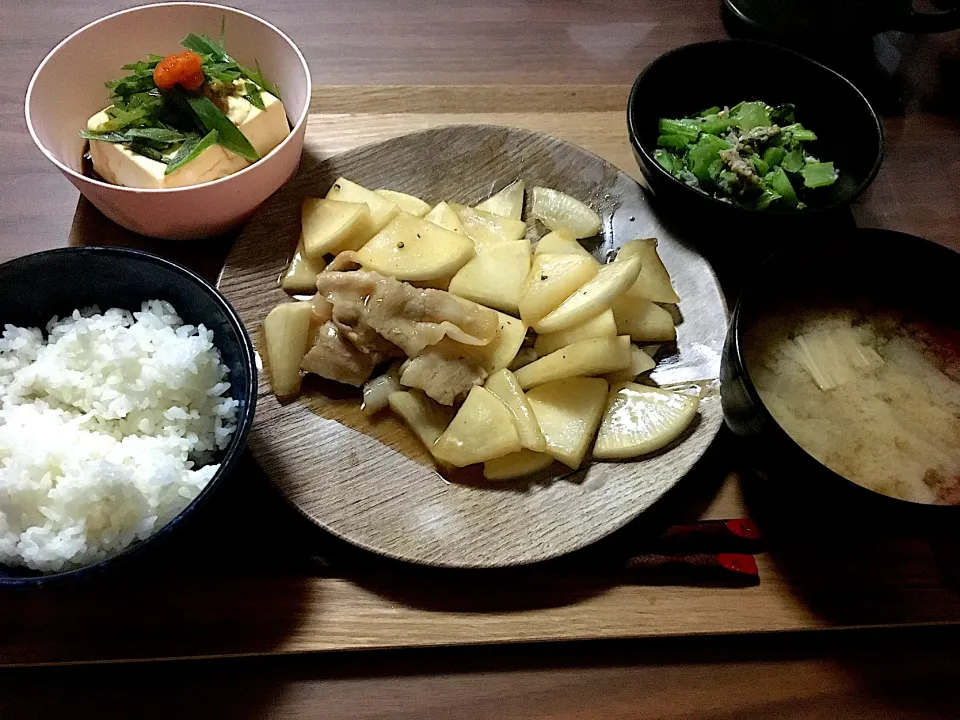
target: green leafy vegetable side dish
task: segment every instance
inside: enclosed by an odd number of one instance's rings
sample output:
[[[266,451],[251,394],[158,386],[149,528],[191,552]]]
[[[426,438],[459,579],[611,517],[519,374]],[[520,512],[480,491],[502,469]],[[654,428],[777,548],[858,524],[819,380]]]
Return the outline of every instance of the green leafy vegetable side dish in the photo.
[[[231,95],[241,96],[258,109],[265,110],[261,93],[266,92],[280,99],[280,91],[264,77],[258,62],[255,70],[241,65],[226,53],[222,25],[219,43],[204,35],[188,34],[181,45],[201,56],[204,83],[198,92],[189,92],[178,86],[170,90],[160,90],[154,80],[154,69],[164,58],[156,54],[122,67],[129,75],[106,83],[111,95],[106,120],[93,131],[80,130],[81,138],[121,144],[140,154],[165,164],[168,175],[196,158],[211,145],[217,144],[251,162],[259,160],[260,156],[245,135],[224,113],[225,99]]]
[[[696,115],[679,119],[660,118],[655,159],[666,171],[687,184],[720,200],[755,210],[788,210],[805,208],[823,192],[818,189],[835,184],[839,175],[832,162],[822,162],[812,154],[809,144],[817,140],[816,134],[796,121],[794,107],[789,104],[774,106],[756,100],[723,108],[711,107]]]

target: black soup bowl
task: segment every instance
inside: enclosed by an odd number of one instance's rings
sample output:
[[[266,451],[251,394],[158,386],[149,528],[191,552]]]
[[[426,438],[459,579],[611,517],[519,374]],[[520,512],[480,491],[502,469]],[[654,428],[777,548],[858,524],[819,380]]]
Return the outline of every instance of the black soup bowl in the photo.
[[[226,478],[241,456],[254,415],[256,401],[257,371],[252,343],[235,311],[213,286],[196,274],[163,258],[133,250],[103,247],[71,247],[32,254],[0,265],[0,324],[43,328],[53,316],[63,317],[77,309],[97,305],[101,311],[116,307],[137,311],[143,301],[157,299],[170,302],[186,324],[203,325],[214,333],[214,343],[229,371],[229,395],[238,401],[237,427],[227,447],[214,458],[220,467],[199,495],[173,519],[146,539],[132,544],[122,551],[94,564],[55,573],[42,574],[28,569],[0,565],[0,586],[26,587],[79,578],[111,568],[123,561],[131,560],[175,531],[182,521],[206,503]]]
[[[726,425],[743,440],[752,465],[765,480],[766,490],[798,514],[812,509],[818,517],[828,510],[844,513],[844,523],[853,517],[869,524],[883,518],[948,518],[953,524],[960,513],[960,505],[929,505],[891,497],[858,484],[829,469],[790,437],[767,408],[757,390],[749,363],[748,341],[757,322],[785,307],[814,307],[824,301],[855,299],[875,306],[894,308],[905,317],[929,322],[951,331],[960,331],[960,305],[956,301],[955,281],[960,275],[960,253],[911,235],[879,229],[861,229],[843,233],[842,237],[826,235],[776,253],[754,274],[754,280],[744,288],[732,314],[721,363],[721,396]],[[960,347],[952,347],[952,356],[960,368]]]
[[[885,144],[880,120],[862,93],[841,75],[800,54],[766,43],[747,40],[724,40],[687,45],[661,55],[640,72],[630,93],[627,111],[628,130],[632,148],[651,192],[666,211],[707,230],[699,240],[704,246],[721,244],[729,248],[749,244],[765,249],[775,247],[784,235],[797,233],[801,228],[832,221],[866,190],[879,171]],[[659,118],[684,118],[714,106],[731,107],[742,101],[762,101],[771,105],[794,104],[797,121],[818,135],[809,145],[810,152],[823,161],[833,161],[840,175],[835,184],[821,190],[820,200],[800,210],[752,210],[719,200],[677,179],[655,160]]]

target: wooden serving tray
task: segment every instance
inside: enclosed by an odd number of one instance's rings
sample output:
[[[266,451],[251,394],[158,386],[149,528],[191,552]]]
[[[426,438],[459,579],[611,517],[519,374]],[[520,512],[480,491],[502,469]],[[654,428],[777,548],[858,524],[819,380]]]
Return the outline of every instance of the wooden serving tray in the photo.
[[[0,594],[0,664],[7,665],[252,655],[352,649],[583,639],[772,632],[872,626],[959,623],[960,619],[959,543],[954,536],[900,532],[850,533],[812,516],[805,532],[776,535],[776,514],[765,501],[763,483],[743,482],[735,471],[742,457],[730,437],[724,434],[669,501],[668,522],[743,516],[753,507],[770,538],[770,552],[757,557],[761,584],[747,588],[622,585],[591,572],[590,556],[539,569],[492,576],[429,572],[365,557],[318,533],[278,498],[251,459],[213,504],[158,551],[129,569],[74,585]],[[461,123],[502,124],[537,130],[576,143],[638,177],[626,135],[625,110],[628,87],[323,88],[315,92],[307,138],[308,151],[322,158],[371,141],[442,124]],[[166,255],[215,277],[233,238],[193,243],[162,243],[128,235],[81,201],[71,233],[71,243],[131,245]],[[630,543],[643,535],[630,526],[611,542]],[[332,569],[310,558],[338,556]]]

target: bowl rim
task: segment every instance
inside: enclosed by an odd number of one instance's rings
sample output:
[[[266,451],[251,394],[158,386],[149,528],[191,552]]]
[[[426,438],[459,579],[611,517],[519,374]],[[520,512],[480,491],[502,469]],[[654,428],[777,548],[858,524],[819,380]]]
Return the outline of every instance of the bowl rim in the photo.
[[[626,112],[629,140],[635,151],[643,157],[642,168],[654,173],[699,198],[727,211],[749,216],[792,218],[828,214],[849,206],[859,198],[876,178],[885,155],[885,137],[882,121],[864,94],[849,80],[838,72],[807,56],[788,48],[764,41],[748,39],[721,39],[688,44],[678,47],[661,54],[643,68],[635,80],[628,97]],[[878,140],[875,160],[870,170],[848,199],[823,206],[798,210],[754,210],[721,200],[684,183],[665,170],[656,160],[652,152],[642,141],[637,126],[634,109],[639,103],[640,87],[648,73],[656,67],[675,56],[696,48],[728,46],[734,45],[751,46],[766,52],[777,52],[813,66],[832,75],[851,90],[869,111]]]
[[[926,512],[956,511],[960,506],[924,503],[886,495],[856,482],[827,466],[791,436],[773,415],[759,394],[748,366],[744,351],[743,334],[745,328],[743,320],[744,301],[755,306],[759,298],[755,298],[772,265],[795,253],[805,252],[809,249],[791,246],[780,249],[764,261],[753,280],[746,284],[740,294],[732,313],[728,330],[730,348],[734,360],[742,372],[741,384],[751,403],[761,414],[766,425],[773,430],[781,442],[785,442],[817,466],[830,477],[841,481],[855,490],[888,503],[917,508],[924,508]],[[879,239],[910,245],[922,243],[931,253],[938,253],[946,257],[948,253],[954,256],[954,262],[960,263],[960,253],[941,244],[913,234],[882,228],[856,228],[849,235],[857,237],[856,246],[863,246]],[[816,242],[825,243],[829,239],[821,238]]]
[[[200,188],[206,188],[235,179],[255,169],[278,154],[291,143],[308,118],[312,93],[312,79],[308,63],[297,45],[278,27],[258,16],[237,8],[213,3],[197,2],[164,2],[138,6],[112,13],[91,22],[74,31],[47,53],[32,75],[25,95],[24,112],[27,129],[34,143],[48,159],[62,172],[74,181],[91,184],[102,188],[136,194],[168,194],[188,192]],[[136,188],[113,184],[86,176],[64,164],[42,143],[34,129],[31,109],[33,92],[40,73],[55,54],[81,34],[96,26],[123,15],[146,11],[157,7],[186,6],[210,8],[244,16],[262,24],[277,35],[290,46],[301,63],[306,79],[306,100],[302,111],[284,140],[258,161],[222,178],[175,188]]]
[[[47,250],[18,257],[0,264],[0,274],[18,265],[42,262],[51,257],[65,255],[117,256],[129,262],[160,266],[198,286],[216,303],[239,338],[242,363],[248,370],[244,387],[248,399],[246,407],[237,419],[237,427],[220,461],[220,466],[197,496],[164,525],[146,538],[135,542],[118,552],[90,564],[50,573],[8,577],[0,576],[0,589],[22,589],[55,583],[97,574],[115,564],[126,562],[171,533],[182,521],[206,504],[223,479],[231,473],[245,451],[246,443],[255,415],[258,393],[257,357],[251,338],[237,312],[214,285],[198,274],[179,264],[157,255],[136,249],[107,246],[72,246]],[[12,568],[16,567],[0,564],[0,567]]]

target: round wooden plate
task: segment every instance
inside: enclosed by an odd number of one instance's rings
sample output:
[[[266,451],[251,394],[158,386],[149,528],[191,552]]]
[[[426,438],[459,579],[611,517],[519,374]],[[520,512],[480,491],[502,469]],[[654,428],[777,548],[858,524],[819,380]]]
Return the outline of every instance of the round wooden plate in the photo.
[[[261,373],[256,419],[248,440],[251,452],[288,499],[315,523],[345,540],[378,553],[412,562],[451,567],[498,567],[545,560],[581,548],[611,533],[647,509],[685,475],[717,434],[723,418],[716,386],[727,316],[725,303],[712,268],[701,256],[667,231],[652,213],[640,185],[609,163],[571,144],[538,133],[504,127],[472,125],[432,129],[365,146],[318,163],[305,155],[298,175],[260,209],[243,232],[227,260],[218,286],[240,315],[259,348],[261,322],[273,305],[289,299],[276,284],[298,241],[301,199],[323,196],[339,175],[371,188],[385,187],[417,195],[432,204],[445,199],[472,205],[517,178],[525,178],[528,190],[537,185],[556,188],[595,206],[605,222],[595,253],[603,262],[628,239],[655,236],[681,299],[677,346],[651,376],[662,385],[700,383],[706,390],[698,420],[685,436],[659,454],[632,462],[588,462],[574,474],[558,464],[533,480],[505,483],[449,482],[437,473],[429,455],[416,439],[389,411],[369,419],[359,411],[359,391],[309,378],[299,399],[282,405],[273,397],[265,371]],[[529,220],[529,236],[535,240],[545,229]]]

